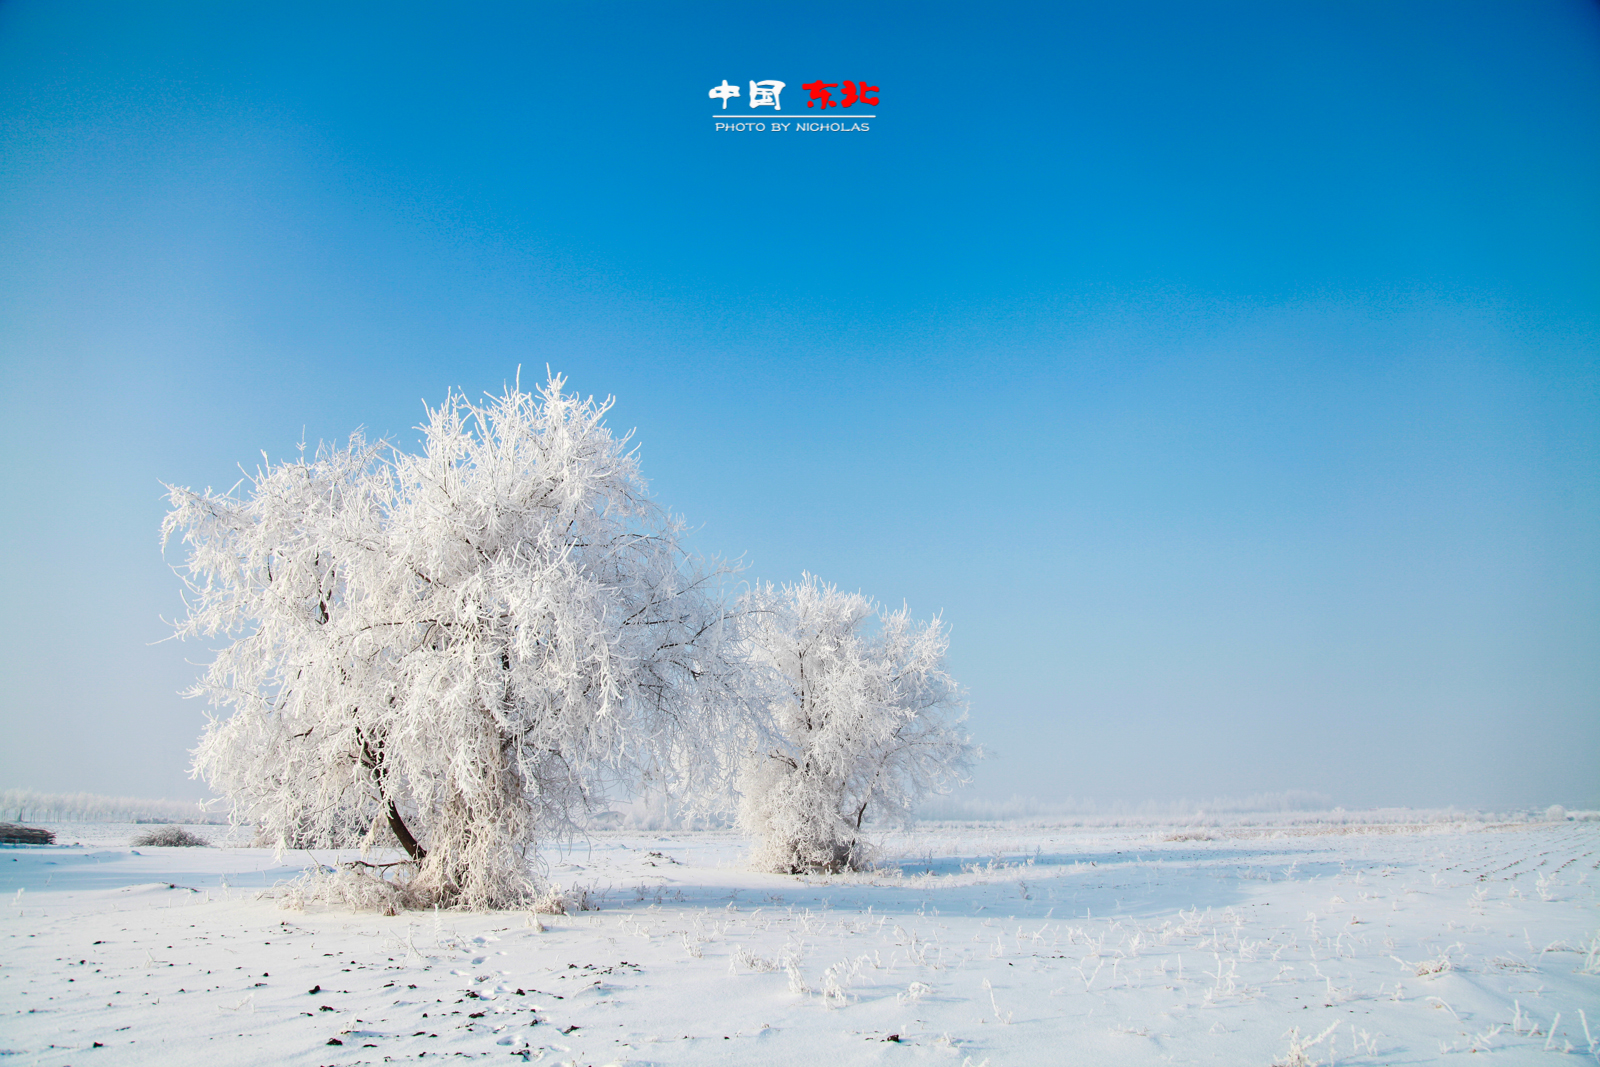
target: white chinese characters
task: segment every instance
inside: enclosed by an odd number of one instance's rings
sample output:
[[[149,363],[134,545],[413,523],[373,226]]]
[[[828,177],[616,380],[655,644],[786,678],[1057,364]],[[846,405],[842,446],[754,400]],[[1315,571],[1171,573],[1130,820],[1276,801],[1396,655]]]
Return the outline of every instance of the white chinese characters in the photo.
[[[785,87],[785,82],[774,80],[765,80],[760,82],[754,81],[749,82],[749,103],[751,108],[770,105],[776,110],[781,111],[779,96]]]
[[[752,109],[768,105],[775,110],[781,111],[780,95],[786,85],[784,81],[774,80],[753,81],[749,81],[749,105]],[[727,109],[729,99],[739,97],[741,93],[739,87],[723,79],[721,84],[710,89],[708,95],[712,99],[721,99],[723,111]]]

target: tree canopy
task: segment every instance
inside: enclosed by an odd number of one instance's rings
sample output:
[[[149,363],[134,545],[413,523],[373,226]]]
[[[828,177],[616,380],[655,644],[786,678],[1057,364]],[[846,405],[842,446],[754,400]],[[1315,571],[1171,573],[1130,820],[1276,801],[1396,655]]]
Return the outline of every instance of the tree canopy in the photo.
[[[916,622],[905,607],[893,613],[861,593],[844,593],[807,573],[799,583],[775,587],[769,584],[752,588],[740,602],[750,656],[766,672],[774,737],[748,760],[741,781],[741,823],[760,838],[757,864],[776,871],[838,870],[863,866],[870,855],[869,826],[909,821],[915,801],[963,782],[978,752],[960,726],[965,716],[961,691],[943,667],[949,638],[940,619]]]
[[[737,635],[719,589],[725,569],[691,558],[680,545],[681,523],[648,498],[635,453],[603,425],[610,403],[578,399],[554,376],[534,395],[513,387],[479,405],[454,392],[428,415],[417,455],[353,436],[347,444],[263,467],[227,494],[173,487],[162,539],[182,538],[188,612],[175,626],[180,636],[224,641],[195,690],[214,704],[193,768],[234,803],[235,814],[283,846],[348,844],[392,835],[419,867],[409,891],[426,901],[497,907],[522,901],[534,890],[530,864],[540,839],[565,832],[596,791],[619,779],[681,790],[726,779],[750,724]]]

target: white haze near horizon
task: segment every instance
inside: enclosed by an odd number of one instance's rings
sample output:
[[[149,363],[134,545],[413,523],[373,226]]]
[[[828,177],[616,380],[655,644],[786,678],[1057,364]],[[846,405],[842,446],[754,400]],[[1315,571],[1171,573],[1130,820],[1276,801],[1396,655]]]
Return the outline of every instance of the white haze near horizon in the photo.
[[[1194,800],[1099,803],[1084,800],[1044,801],[1018,796],[996,801],[965,795],[931,797],[915,809],[915,824],[1007,824],[1041,826],[1150,826],[1169,823],[1211,827],[1517,823],[1531,821],[1600,820],[1600,811],[1569,810],[1563,805],[1498,811],[1395,807],[1347,810],[1319,793],[1292,792]],[[0,821],[55,828],[64,840],[123,832],[120,828],[141,824],[230,825],[230,812],[223,799],[186,800],[55,793],[13,788],[0,791]],[[593,831],[620,829],[689,831],[735,829],[734,812],[690,813],[658,794],[597,801],[589,813],[577,817],[581,838]],[[876,826],[872,832],[879,841],[897,837],[906,827]],[[248,823],[225,834],[235,844],[253,840]],[[543,842],[560,850],[572,842]]]

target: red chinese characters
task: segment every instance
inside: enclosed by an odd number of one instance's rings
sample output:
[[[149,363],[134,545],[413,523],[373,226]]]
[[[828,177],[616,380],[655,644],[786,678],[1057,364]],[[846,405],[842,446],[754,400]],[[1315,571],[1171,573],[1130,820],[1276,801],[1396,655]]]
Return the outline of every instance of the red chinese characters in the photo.
[[[879,100],[876,95],[869,96],[868,93],[876,94],[880,88],[875,85],[868,86],[863,82],[859,83],[846,80],[843,84],[844,88],[844,94],[843,107],[850,108],[857,100],[869,106],[878,106]]]
[[[833,100],[829,90],[838,87],[837,83],[824,83],[819,79],[810,83],[802,83],[802,88],[811,93],[807,108],[814,107],[820,101],[824,110],[830,107],[837,107],[838,103]]]
[[[834,100],[830,90],[839,88],[839,83],[824,83],[819,79],[809,83],[802,83],[802,88],[809,92],[808,108],[816,107],[820,103],[822,111],[832,107],[851,107],[858,102],[871,106],[878,106],[879,98],[875,94],[880,91],[880,86],[868,85],[864,82],[844,81],[844,97],[842,102]]]

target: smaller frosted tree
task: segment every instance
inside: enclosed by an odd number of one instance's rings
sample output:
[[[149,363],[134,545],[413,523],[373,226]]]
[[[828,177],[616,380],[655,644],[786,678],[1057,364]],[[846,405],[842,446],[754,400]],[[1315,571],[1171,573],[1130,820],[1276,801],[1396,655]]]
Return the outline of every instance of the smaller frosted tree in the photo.
[[[741,778],[740,826],[760,838],[755,863],[762,869],[791,873],[855,869],[865,865],[870,851],[866,833],[872,826],[907,822],[918,799],[964,782],[978,751],[960,725],[965,719],[961,690],[943,667],[949,639],[938,617],[926,623],[911,619],[906,608],[891,613],[866,595],[842,593],[807,573],[796,585],[754,587],[741,601],[751,659],[767,675],[772,741],[748,760]]]

